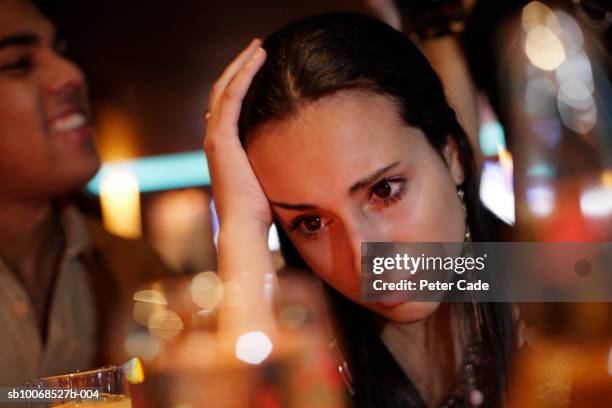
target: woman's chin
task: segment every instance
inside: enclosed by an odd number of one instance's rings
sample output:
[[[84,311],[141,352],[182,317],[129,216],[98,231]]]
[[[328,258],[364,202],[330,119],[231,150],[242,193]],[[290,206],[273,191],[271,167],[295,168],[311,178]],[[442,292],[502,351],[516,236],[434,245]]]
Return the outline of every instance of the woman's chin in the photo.
[[[404,302],[377,302],[366,304],[367,307],[375,312],[391,321],[399,323],[410,323],[419,321],[427,318],[437,309],[441,302],[422,302],[406,301]]]

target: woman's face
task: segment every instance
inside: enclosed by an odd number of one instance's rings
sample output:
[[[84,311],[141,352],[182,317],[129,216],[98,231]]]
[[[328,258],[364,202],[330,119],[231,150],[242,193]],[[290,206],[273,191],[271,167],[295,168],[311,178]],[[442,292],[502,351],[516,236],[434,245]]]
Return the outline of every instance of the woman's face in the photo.
[[[360,247],[362,242],[377,241],[412,242],[462,242],[465,231],[465,221],[456,186],[462,182],[463,174],[455,143],[448,143],[443,158],[432,148],[420,130],[406,125],[401,119],[395,104],[388,97],[362,91],[344,91],[323,98],[302,108],[295,117],[263,124],[251,136],[246,152],[275,214],[300,254],[318,276],[347,297],[394,321],[409,322],[425,318],[435,310],[439,303],[410,302],[396,303],[362,302],[360,289]]]

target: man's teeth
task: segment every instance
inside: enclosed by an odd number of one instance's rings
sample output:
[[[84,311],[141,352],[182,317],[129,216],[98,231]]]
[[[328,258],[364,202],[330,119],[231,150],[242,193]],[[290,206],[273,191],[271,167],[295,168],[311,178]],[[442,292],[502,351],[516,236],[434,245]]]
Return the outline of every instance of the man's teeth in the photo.
[[[61,119],[55,120],[50,128],[54,131],[68,131],[76,129],[86,124],[87,120],[83,113],[73,113]]]

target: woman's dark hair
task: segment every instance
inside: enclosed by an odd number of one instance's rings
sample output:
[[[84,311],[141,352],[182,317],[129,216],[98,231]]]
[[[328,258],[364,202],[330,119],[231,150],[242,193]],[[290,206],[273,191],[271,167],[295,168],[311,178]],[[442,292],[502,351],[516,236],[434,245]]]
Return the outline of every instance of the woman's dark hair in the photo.
[[[340,91],[357,89],[387,96],[394,101],[405,123],[421,129],[431,145],[440,155],[449,138],[454,140],[458,146],[465,175],[463,185],[470,229],[474,240],[490,240],[483,221],[485,217],[478,196],[478,176],[469,142],[452,109],[448,104],[440,81],[426,59],[407,37],[374,18],[350,13],[330,13],[299,20],[272,34],[263,44],[268,56],[266,62],[256,75],[245,98],[239,123],[241,141],[244,147],[257,127],[264,123],[289,117],[296,114],[302,106]],[[348,358],[354,380],[355,406],[373,407],[423,406],[424,402],[415,387],[403,373],[379,337],[378,326],[373,313],[328,288],[328,292],[346,344]],[[480,304],[485,323],[487,345],[494,359],[495,379],[494,390],[499,397],[503,392],[512,334],[510,316],[506,304]],[[277,222],[283,256],[289,266],[306,267],[305,263]]]

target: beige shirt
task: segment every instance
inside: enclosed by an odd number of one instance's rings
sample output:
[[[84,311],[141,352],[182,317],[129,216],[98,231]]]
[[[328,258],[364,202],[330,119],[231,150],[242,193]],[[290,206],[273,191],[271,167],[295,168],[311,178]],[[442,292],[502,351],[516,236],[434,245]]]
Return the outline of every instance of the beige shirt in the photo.
[[[0,386],[19,385],[31,379],[92,368],[98,348],[97,329],[97,317],[89,274],[80,256],[91,246],[91,237],[85,221],[76,208],[66,207],[61,214],[61,222],[65,233],[66,248],[62,257],[49,311],[47,342],[43,344],[31,303],[27,294],[12,272],[0,261]]]

